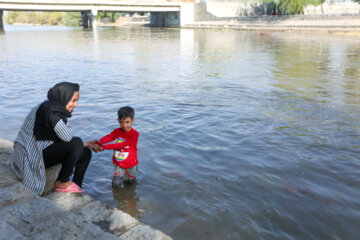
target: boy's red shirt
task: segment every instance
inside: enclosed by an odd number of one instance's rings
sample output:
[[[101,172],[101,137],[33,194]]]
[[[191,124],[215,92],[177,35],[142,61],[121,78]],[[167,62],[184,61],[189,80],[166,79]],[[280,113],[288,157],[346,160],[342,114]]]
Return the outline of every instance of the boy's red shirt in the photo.
[[[113,163],[121,167],[122,168],[128,168],[136,166],[138,164],[137,151],[137,144],[139,136],[139,134],[136,130],[132,128],[130,131],[126,132],[124,131],[120,128],[116,128],[109,134],[103,137],[99,140],[100,144],[102,144],[104,149],[114,150],[124,152],[129,152],[128,156],[125,160],[120,162],[116,160],[113,155]],[[120,138],[125,141],[123,141],[120,143],[115,143],[105,144],[107,143],[119,138]]]

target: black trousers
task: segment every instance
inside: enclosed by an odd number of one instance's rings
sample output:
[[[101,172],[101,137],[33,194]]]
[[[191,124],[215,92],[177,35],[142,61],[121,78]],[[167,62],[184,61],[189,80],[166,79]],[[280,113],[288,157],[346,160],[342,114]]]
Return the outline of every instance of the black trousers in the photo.
[[[69,181],[71,176],[74,171],[73,182],[74,182],[81,187],[85,173],[91,159],[92,154],[90,149],[83,147],[83,141],[78,137],[73,137],[70,142],[61,142],[63,141],[56,142],[43,150],[43,157],[45,165],[45,168],[48,168],[62,162],[62,167],[59,173],[57,180],[63,183]]]

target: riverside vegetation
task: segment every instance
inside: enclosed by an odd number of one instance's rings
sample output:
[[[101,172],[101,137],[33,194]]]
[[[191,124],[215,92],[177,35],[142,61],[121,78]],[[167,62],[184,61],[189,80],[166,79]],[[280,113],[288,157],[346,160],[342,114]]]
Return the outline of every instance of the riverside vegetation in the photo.
[[[269,8],[269,7],[275,10],[276,9],[280,15],[288,15],[301,14],[306,6],[311,5],[317,6],[322,4],[325,3],[325,0],[262,0],[263,3]],[[360,3],[360,0],[354,0],[352,1]]]
[[[67,13],[59,12],[27,12],[9,11],[7,18],[7,24],[23,24],[46,25],[54,25],[77,26],[81,26],[81,12],[65,12]],[[249,2],[261,2],[265,8],[265,12],[262,14],[270,15],[274,14],[285,15],[291,15],[302,14],[306,6],[311,5],[317,6],[325,3],[325,0],[246,0]],[[98,21],[105,18],[107,19],[107,22],[113,23],[119,18],[124,15],[124,13],[104,12],[99,12],[96,17]],[[354,0],[352,1],[360,3],[360,0]]]
[[[45,25],[55,25],[76,26],[81,26],[81,13],[79,12],[29,12],[13,11],[9,11],[7,16],[7,20],[6,20],[8,24],[22,24]],[[97,20],[101,19],[106,18],[111,22],[115,22],[121,15],[120,13],[112,13],[100,12],[97,16]]]

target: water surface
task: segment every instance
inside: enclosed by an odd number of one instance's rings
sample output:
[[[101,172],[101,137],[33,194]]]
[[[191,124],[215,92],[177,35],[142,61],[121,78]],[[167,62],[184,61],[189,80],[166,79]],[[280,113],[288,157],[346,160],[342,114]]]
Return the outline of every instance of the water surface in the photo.
[[[136,113],[134,126],[140,133],[138,152],[140,162],[137,183],[122,189],[111,189],[113,168],[110,151],[94,155],[84,182],[85,191],[96,199],[127,212],[141,221],[163,231],[175,239],[355,239],[358,235],[358,223],[360,215],[359,173],[360,89],[360,38],[339,35],[308,33],[266,33],[233,31],[145,28],[98,28],[96,32],[85,31],[80,28],[15,26],[6,26],[0,37],[0,137],[13,141],[22,122],[31,108],[46,98],[47,89],[59,81],[77,82],[81,85],[79,105],[69,122],[77,134],[85,140],[99,138],[118,126],[116,112],[123,105],[134,106]]]

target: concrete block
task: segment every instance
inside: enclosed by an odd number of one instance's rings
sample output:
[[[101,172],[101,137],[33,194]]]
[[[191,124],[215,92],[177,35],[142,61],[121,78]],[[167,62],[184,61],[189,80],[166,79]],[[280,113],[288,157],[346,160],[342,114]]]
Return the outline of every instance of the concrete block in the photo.
[[[3,139],[0,139],[0,149],[13,149],[13,142]]]
[[[150,227],[151,226],[141,225],[138,225],[121,235],[122,238],[127,239],[136,240],[134,239],[154,240],[170,240],[171,238],[163,233]]]
[[[118,235],[123,233],[134,226],[140,222],[128,214],[127,214],[117,209],[112,208],[105,204],[95,200],[89,196],[84,194],[78,193],[60,193],[54,192],[46,197],[60,207],[70,211],[86,222],[93,223],[99,226],[101,226],[104,231],[115,233]]]
[[[109,230],[119,236],[125,232],[132,228],[140,222],[128,214],[121,211],[117,209],[114,209],[108,220],[110,223]]]
[[[177,19],[177,21],[178,25],[182,27],[189,23],[193,23],[195,18],[195,5],[192,3],[182,3],[181,5],[181,9],[179,19]]]
[[[73,212],[79,215],[86,221],[93,222],[108,221],[114,209],[109,206],[98,201],[94,201],[84,205],[81,209],[77,210],[79,211]]]
[[[165,21],[164,25],[166,26],[164,27],[179,27],[180,25],[180,14],[177,12],[171,12],[167,13],[164,13]]]
[[[76,193],[58,192],[54,192],[50,194],[46,196],[46,197],[60,207],[67,210],[72,211],[79,209],[88,203],[92,201],[94,201],[90,196],[82,193]]]
[[[19,240],[23,240],[28,239],[26,238],[16,230],[5,222],[6,221],[1,220],[0,223],[0,239],[6,239]]]
[[[120,240],[118,239],[123,240],[123,238],[118,237],[110,233],[103,233],[103,235],[97,237],[97,240]]]
[[[36,194],[29,190],[25,188],[23,184],[19,182],[17,182],[13,184],[6,187],[1,187],[0,190],[0,209],[13,205],[20,202],[25,201],[32,200],[38,197]]]
[[[0,213],[4,218],[5,223],[25,237],[28,239],[37,239],[35,240],[44,239],[90,239],[118,239],[117,237],[109,233],[105,233],[101,228],[91,223],[85,221],[81,218],[67,210],[64,210],[59,207],[50,200],[45,198],[36,197],[36,198],[30,201],[23,202],[1,210]]]
[[[63,211],[59,210],[54,213],[53,214],[41,219],[39,219],[31,224],[20,230],[24,232],[23,234],[31,239],[60,239],[98,239],[98,237],[103,235],[104,233],[98,226],[84,222],[79,218],[73,214],[68,211]]]
[[[57,164],[51,167],[46,169],[46,182],[45,187],[43,192],[43,196],[44,195],[51,193],[54,189],[54,183],[56,180],[61,169],[62,165],[63,164]]]
[[[2,144],[0,141],[0,164],[9,165],[12,155],[13,151],[12,146],[10,143],[5,142],[5,144],[2,140]],[[11,145],[11,149],[10,147]]]
[[[158,12],[152,12],[154,13],[150,13],[150,26],[153,27],[164,27],[165,25],[165,18],[164,13]]]
[[[37,221],[38,219],[42,219],[52,215],[58,210],[55,205],[47,199],[43,199],[38,197],[27,201],[22,201],[4,208],[0,209],[0,216],[2,216],[3,220],[7,222],[12,227],[19,231],[32,223]]]
[[[19,182],[21,180],[17,178],[15,174],[11,168],[8,164],[0,164],[0,188],[10,186],[15,184]]]

